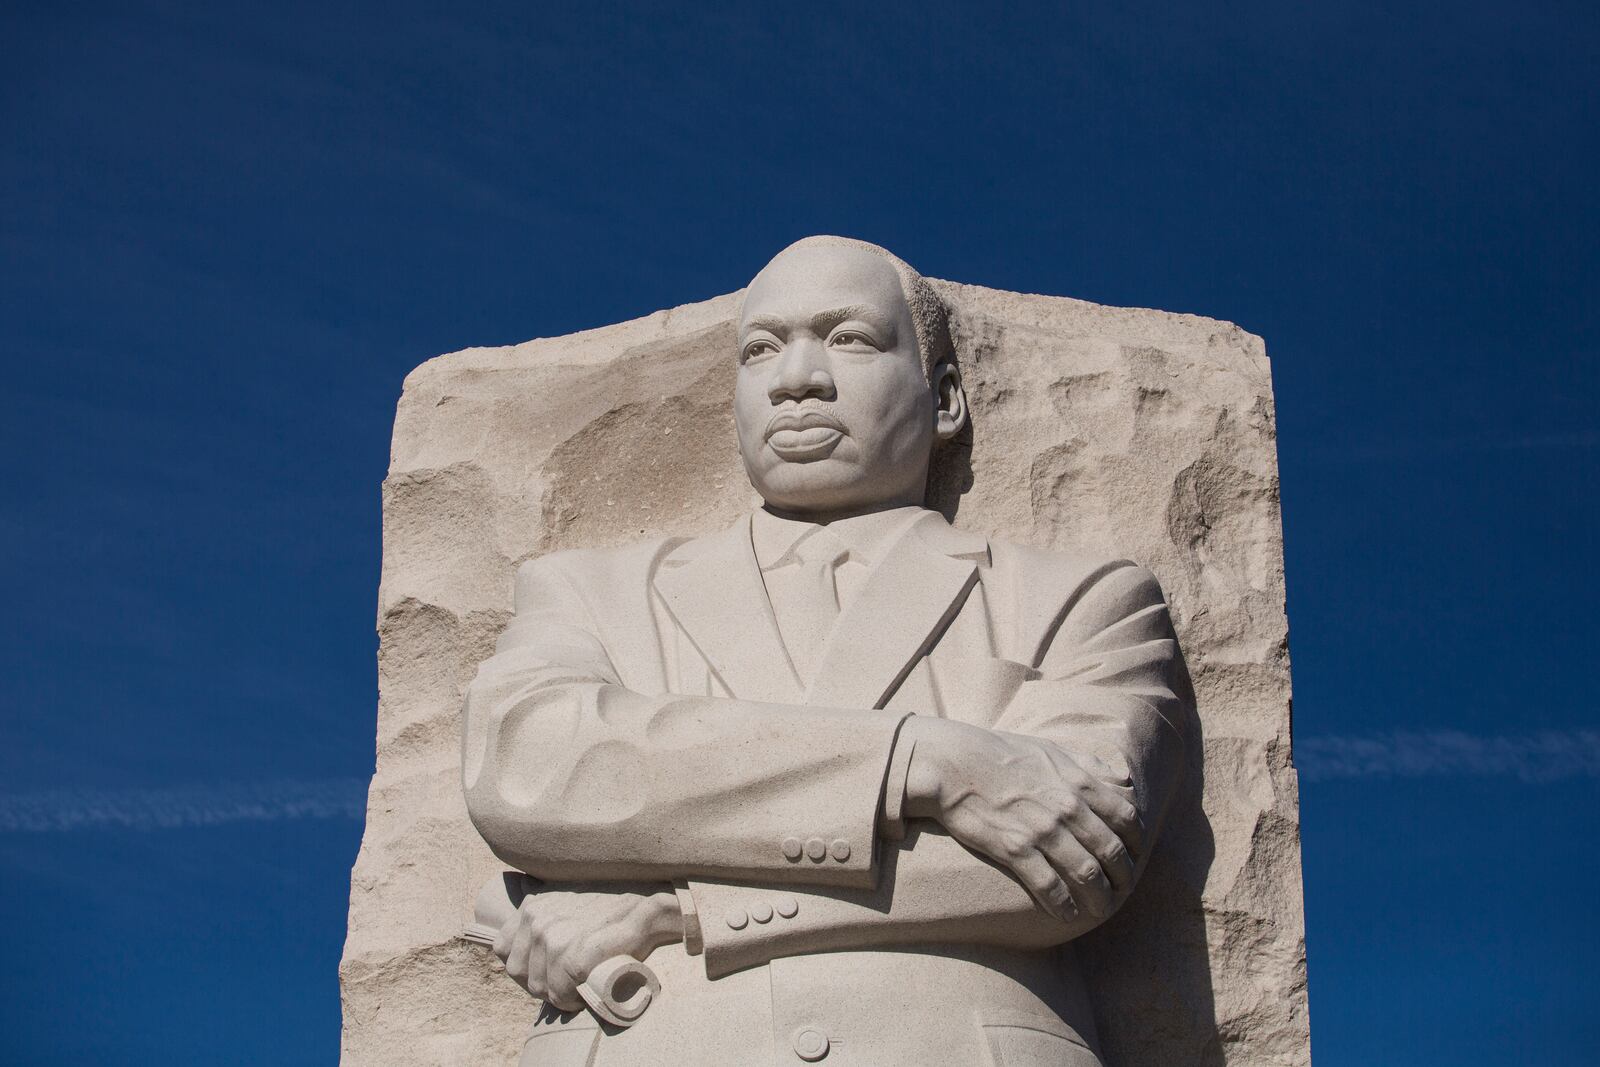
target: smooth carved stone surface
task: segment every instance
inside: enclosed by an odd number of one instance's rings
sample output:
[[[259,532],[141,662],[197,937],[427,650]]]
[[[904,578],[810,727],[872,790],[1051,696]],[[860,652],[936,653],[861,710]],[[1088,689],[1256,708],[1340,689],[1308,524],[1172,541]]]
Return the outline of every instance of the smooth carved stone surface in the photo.
[[[961,528],[1024,544],[1139,561],[1161,580],[1196,688],[1201,737],[1189,739],[1189,766],[1150,865],[1125,908],[1076,943],[1108,1065],[1309,1063],[1296,783],[1289,752],[1289,685],[1271,387],[1260,339],[1216,320],[934,283],[949,305],[973,427],[938,464],[933,501]],[[480,949],[461,940],[479,886],[502,868],[468,822],[461,786],[460,718],[464,691],[510,617],[517,564],[558,550],[725,529],[756,503],[733,440],[736,294],[579,335],[441,356],[412,372],[400,403],[384,503],[378,755],[364,840],[353,876],[349,932],[341,973],[346,1064],[516,1063],[537,1007]],[[847,863],[850,841],[796,837],[780,841],[781,864]],[[704,918],[733,926],[793,919],[795,898],[781,895],[770,905]],[[809,1061],[828,1055],[829,1035],[802,1026],[793,1033],[794,1056]],[[602,789],[594,803],[618,802]]]

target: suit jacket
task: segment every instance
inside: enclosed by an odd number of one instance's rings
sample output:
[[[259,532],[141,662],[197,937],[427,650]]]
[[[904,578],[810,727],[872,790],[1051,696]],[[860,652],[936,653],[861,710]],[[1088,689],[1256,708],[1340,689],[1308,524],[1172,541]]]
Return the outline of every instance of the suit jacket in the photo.
[[[808,683],[793,674],[756,565],[747,518],[717,535],[554,554],[524,564],[517,578],[516,615],[468,691],[463,761],[470,816],[504,862],[544,880],[675,881],[689,917],[689,941],[652,954],[664,993],[634,1028],[605,1037],[588,1017],[541,1017],[523,1062],[559,1064],[780,1064],[806,1061],[820,1044],[830,1064],[1098,1064],[1090,1005],[1070,956],[1051,951],[1095,924],[1088,916],[1066,924],[1045,915],[1010,874],[928,825],[879,829],[895,735],[907,714],[934,714],[1051,740],[1137,805],[1152,843],[1181,772],[1186,686],[1165,602],[1152,575],[1127,561],[1104,562],[998,542],[955,529],[929,511],[907,528],[838,619]]]

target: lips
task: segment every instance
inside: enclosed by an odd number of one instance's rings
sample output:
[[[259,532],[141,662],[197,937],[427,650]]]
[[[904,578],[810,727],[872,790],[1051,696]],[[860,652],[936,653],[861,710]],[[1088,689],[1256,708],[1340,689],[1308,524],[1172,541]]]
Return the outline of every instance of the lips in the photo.
[[[846,434],[843,425],[830,414],[819,410],[780,411],[769,423],[766,429],[767,444],[781,457],[790,461],[802,461],[825,458]]]

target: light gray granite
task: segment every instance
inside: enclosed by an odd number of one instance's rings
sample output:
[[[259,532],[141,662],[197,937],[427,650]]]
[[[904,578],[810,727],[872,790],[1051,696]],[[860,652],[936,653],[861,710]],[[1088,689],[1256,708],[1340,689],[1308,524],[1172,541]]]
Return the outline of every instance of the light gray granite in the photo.
[[[346,1062],[583,1064],[1308,1063],[1295,778],[1289,762],[1288,677],[1270,384],[1259,339],[1215,321],[925,281],[881,250],[829,238],[791,248],[740,294],[561,339],[441,356],[407,378],[386,490],[379,752],[343,967]]]

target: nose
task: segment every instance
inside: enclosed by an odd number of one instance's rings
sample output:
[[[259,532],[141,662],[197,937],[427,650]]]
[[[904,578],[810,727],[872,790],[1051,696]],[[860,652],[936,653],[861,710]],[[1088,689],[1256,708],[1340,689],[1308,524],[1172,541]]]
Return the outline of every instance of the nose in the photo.
[[[825,346],[819,341],[809,338],[797,338],[784,348],[768,389],[769,398],[774,405],[788,400],[797,401],[812,397],[826,401],[835,399],[836,387]]]

